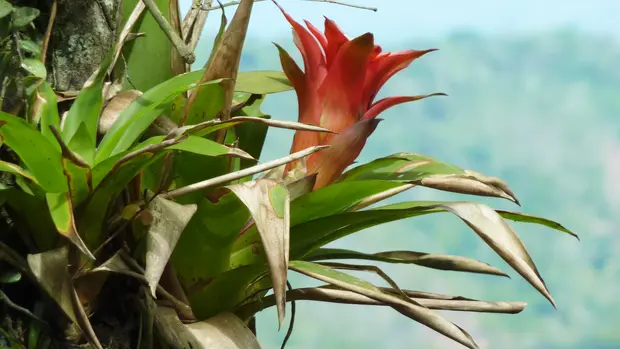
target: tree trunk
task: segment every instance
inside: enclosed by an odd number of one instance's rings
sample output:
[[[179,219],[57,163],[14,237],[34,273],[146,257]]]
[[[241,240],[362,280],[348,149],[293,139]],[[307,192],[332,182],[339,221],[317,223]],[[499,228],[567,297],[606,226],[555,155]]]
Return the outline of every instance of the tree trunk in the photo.
[[[120,0],[58,0],[57,14],[53,26],[47,63],[49,74],[48,79],[55,91],[59,92],[80,90],[84,83],[97,68],[114,43],[119,19]]]

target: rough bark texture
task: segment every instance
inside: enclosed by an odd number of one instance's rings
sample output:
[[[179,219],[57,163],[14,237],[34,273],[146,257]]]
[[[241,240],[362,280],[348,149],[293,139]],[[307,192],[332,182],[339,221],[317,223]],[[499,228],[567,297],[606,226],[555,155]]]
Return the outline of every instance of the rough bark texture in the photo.
[[[55,91],[68,91],[79,90],[84,83],[97,68],[114,43],[120,5],[120,0],[58,0],[58,10],[51,39],[51,43],[48,65],[50,74],[49,79]]]

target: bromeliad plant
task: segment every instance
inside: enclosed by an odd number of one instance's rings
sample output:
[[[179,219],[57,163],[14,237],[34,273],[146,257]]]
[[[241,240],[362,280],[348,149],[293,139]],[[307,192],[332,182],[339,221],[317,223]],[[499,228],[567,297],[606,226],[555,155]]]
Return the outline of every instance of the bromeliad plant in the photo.
[[[30,303],[31,311],[9,300],[11,288],[29,282],[43,289],[78,332],[70,339],[88,341],[95,349],[104,347],[97,322],[109,303],[128,302],[136,314],[131,347],[151,346],[163,340],[173,347],[248,348],[260,347],[250,328],[256,313],[269,306],[277,306],[279,326],[285,318],[285,302],[305,300],[388,306],[467,347],[478,347],[465,331],[433,311],[446,310],[519,313],[525,303],[491,302],[404,290],[375,265],[325,261],[356,259],[375,262],[412,264],[435,269],[507,276],[494,266],[464,257],[402,250],[370,254],[326,247],[330,242],[381,223],[447,211],[459,217],[498,254],[553,304],[552,298],[533,261],[506,219],[543,225],[574,235],[556,222],[522,213],[499,210],[474,202],[408,202],[367,208],[389,197],[418,186],[464,194],[503,198],[519,203],[505,182],[415,153],[396,153],[347,170],[379,123],[378,115],[391,106],[432,96],[391,97],[373,101],[386,80],[429,51],[382,52],[369,32],[351,40],[328,18],[323,33],[306,21],[307,29],[281,9],[294,31],[294,40],[303,57],[304,70],[278,45],[283,71],[237,72],[253,1],[242,0],[229,26],[225,15],[206,68],[187,72],[193,30],[180,30],[177,11],[155,11],[169,7],[167,2],[124,0],[124,27],[114,48],[78,94],[67,113],[61,119],[57,94],[44,79],[28,76],[29,107],[23,115],[0,114],[0,140],[13,156],[0,161],[0,170],[12,176],[0,189],[0,205],[12,228],[0,233],[0,283],[0,297],[33,320],[27,336],[29,348],[54,338],[48,321],[57,309],[40,296]],[[299,122],[276,121],[259,109],[266,95],[294,89],[299,103]],[[256,165],[269,126],[296,130],[290,156]],[[289,269],[326,283],[320,287],[292,289],[286,280]],[[341,270],[377,272],[391,287],[378,287]],[[159,50],[164,70],[147,71],[154,50]],[[128,319],[127,314],[117,313],[116,319]],[[127,39],[131,32],[147,34]],[[198,18],[194,10],[187,17]]]

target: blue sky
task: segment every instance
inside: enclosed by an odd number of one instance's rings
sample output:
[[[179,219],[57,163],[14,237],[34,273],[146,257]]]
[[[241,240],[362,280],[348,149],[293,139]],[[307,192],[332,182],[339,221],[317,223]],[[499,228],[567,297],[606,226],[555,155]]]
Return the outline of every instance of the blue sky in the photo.
[[[297,19],[307,19],[314,23],[321,23],[323,15],[329,16],[342,26],[345,31],[351,35],[360,34],[366,31],[372,31],[380,42],[387,42],[412,38],[444,35],[458,29],[466,29],[482,33],[497,34],[507,34],[523,32],[537,32],[560,27],[574,27],[581,31],[620,36],[620,1],[616,0],[577,1],[573,0],[525,0],[519,1],[497,0],[438,0],[432,1],[410,0],[346,0],[351,3],[379,8],[378,12],[348,8],[339,5],[299,0],[279,0],[280,4]],[[288,33],[291,27],[279,15],[276,7],[268,1],[255,4],[249,32],[249,36],[273,39]],[[207,23],[206,34],[215,33],[219,24],[219,14],[216,21],[213,17]],[[179,0],[184,14],[189,7],[192,0]],[[227,15],[232,16],[234,7],[227,7]]]

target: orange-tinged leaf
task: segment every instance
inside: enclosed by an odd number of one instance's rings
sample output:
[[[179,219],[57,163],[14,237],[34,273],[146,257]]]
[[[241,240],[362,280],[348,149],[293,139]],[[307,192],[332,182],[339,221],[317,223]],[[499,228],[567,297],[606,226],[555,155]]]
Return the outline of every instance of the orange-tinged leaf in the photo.
[[[83,253],[91,259],[96,259],[89,250],[79,235],[76,228],[70,194],[71,193],[67,192],[65,193],[50,193],[46,194],[46,199],[53,220],[58,232],[67,238]]]

